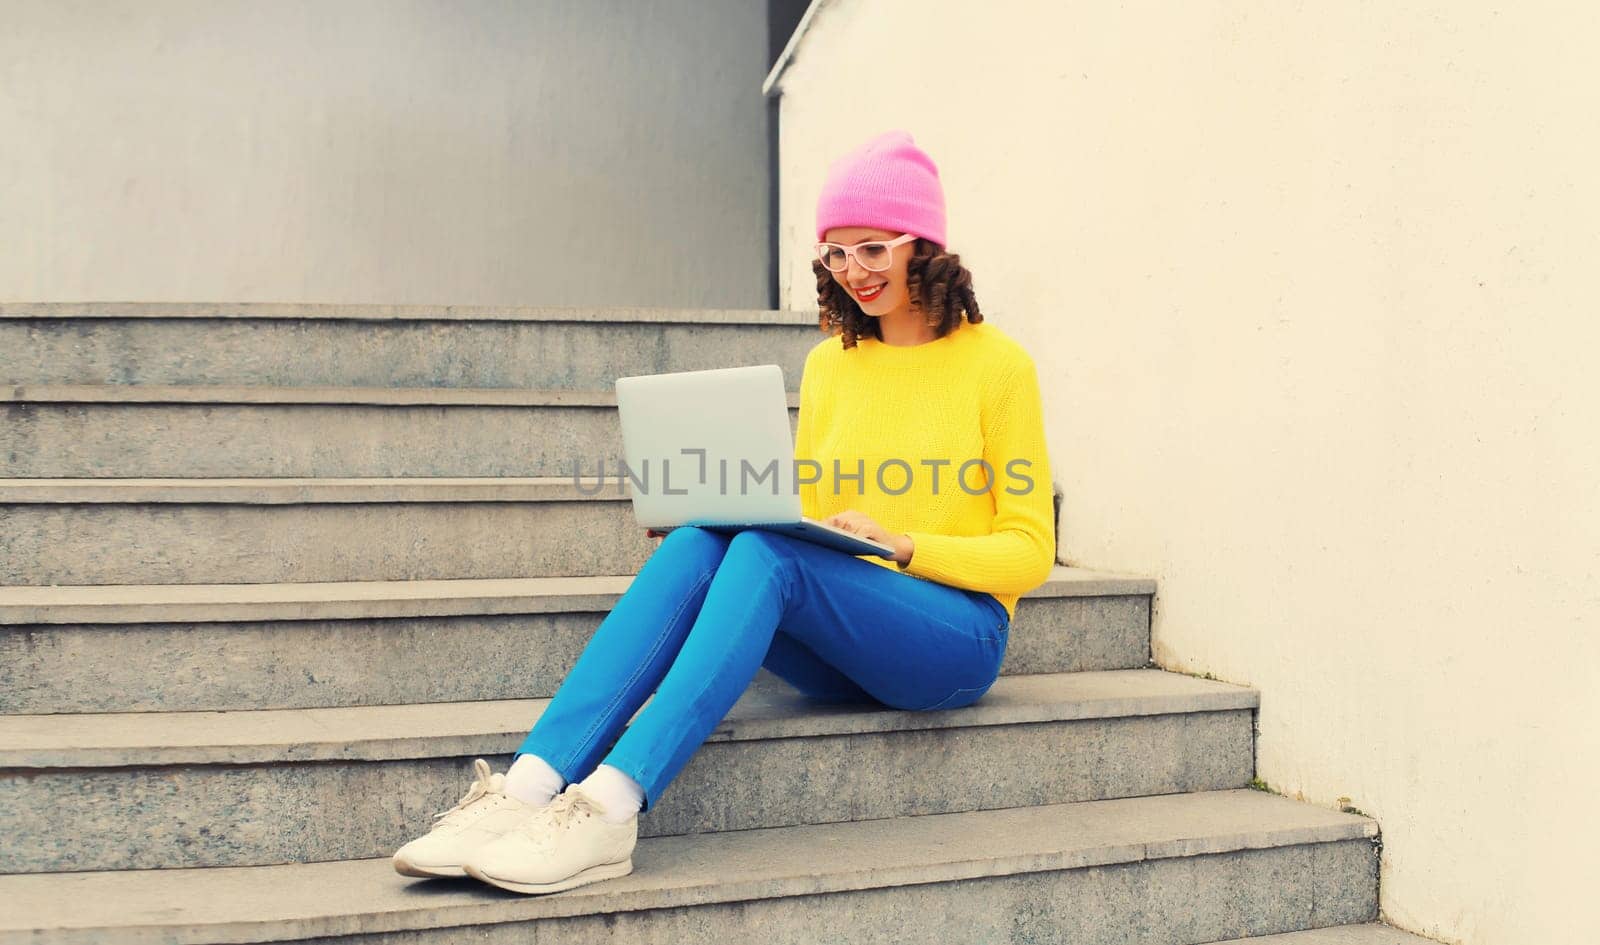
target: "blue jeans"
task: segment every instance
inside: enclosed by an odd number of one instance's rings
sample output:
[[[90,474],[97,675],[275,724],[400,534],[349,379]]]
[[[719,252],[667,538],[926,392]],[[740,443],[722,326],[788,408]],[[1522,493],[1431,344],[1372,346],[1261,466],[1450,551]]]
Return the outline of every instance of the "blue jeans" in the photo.
[[[764,667],[816,701],[879,703],[902,710],[950,709],[974,703],[994,684],[1004,656],[1010,623],[1003,605],[991,595],[916,578],[825,547],[770,532],[747,530],[731,536],[694,526],[681,526],[669,532],[593,635],[574,666],[516,753],[539,755],[570,782],[583,779],[602,761],[630,775],[644,790],[646,811]]]

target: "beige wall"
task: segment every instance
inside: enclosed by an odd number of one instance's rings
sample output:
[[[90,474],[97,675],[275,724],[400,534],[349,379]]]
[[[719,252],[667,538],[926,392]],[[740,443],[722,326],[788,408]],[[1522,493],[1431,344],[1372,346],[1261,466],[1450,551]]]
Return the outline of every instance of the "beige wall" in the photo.
[[[744,0],[597,0],[527,3],[495,0],[0,0],[0,301],[217,301],[754,307],[770,306],[768,107],[758,88],[769,63],[765,5]]]
[[[1600,274],[1600,88],[1598,7],[1588,3],[1058,3],[843,0],[821,4],[781,80],[780,286],[787,306],[816,308],[808,254],[817,189],[831,157],[884,128],[907,127],[937,160],[947,185],[950,245],[970,267],[987,316],[1028,345],[1042,371],[1054,467],[1065,489],[1060,554],[1069,564],[1150,574],[1160,580],[1153,649],[1160,665],[1260,688],[1259,774],[1274,790],[1333,808],[1341,796],[1382,823],[1381,910],[1386,921],[1444,941],[1486,945],[1548,945],[1592,941],[1600,671]],[[871,76],[896,91],[882,100],[860,93]]]

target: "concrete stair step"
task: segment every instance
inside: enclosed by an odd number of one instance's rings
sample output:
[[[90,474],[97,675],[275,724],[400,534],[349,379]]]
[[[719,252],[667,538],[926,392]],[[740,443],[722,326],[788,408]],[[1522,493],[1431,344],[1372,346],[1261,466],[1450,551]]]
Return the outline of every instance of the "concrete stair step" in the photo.
[[[786,311],[353,305],[100,303],[0,304],[0,384],[247,385],[270,387],[357,387],[610,389],[618,376],[721,367],[741,363],[779,363],[796,383],[806,351],[823,338],[816,313]]]
[[[785,943],[896,941],[1067,941],[1089,945],[1199,943],[1366,922],[1377,918],[1378,823],[1247,788],[825,824],[640,839],[630,875],[551,895],[522,897],[467,880],[407,880],[382,859],[259,867],[0,877],[0,944],[243,942],[321,940],[422,943],[559,941],[564,943],[714,941]],[[1315,945],[1400,945],[1365,928],[1358,938],[1310,939]]]
[[[472,757],[491,757],[499,771],[543,709],[544,700],[211,713],[14,716],[0,718],[0,835],[7,838],[6,871],[33,872],[254,865],[362,858],[390,853],[466,791]],[[768,673],[758,677],[641,821],[642,835],[671,835],[915,815],[1247,786],[1253,774],[1253,723],[1259,695],[1250,688],[1156,670],[1004,676],[978,703],[957,710],[914,712],[873,704],[816,704]]]
[[[0,426],[0,478],[471,477],[579,477],[587,485],[598,481],[602,458],[613,485],[622,446],[614,390],[501,389],[98,385],[16,385],[0,388],[8,422]],[[788,374],[791,433],[798,420],[798,373]]]
[[[658,544],[637,525],[631,502],[635,491],[629,478],[600,480],[593,472],[585,477],[499,477],[144,479],[0,479],[0,506],[8,525],[0,537],[0,585],[70,585],[180,583],[253,583],[565,576],[636,573]],[[648,487],[662,488],[658,472]]]
[[[636,573],[657,546],[635,522],[631,480],[566,477],[458,478],[0,479],[0,505],[8,526],[0,536],[0,585],[61,585],[443,579]]]
[[[8,523],[0,539],[0,585],[70,585],[179,583],[257,583],[569,576],[636,573],[658,544],[638,527],[632,512],[632,485],[619,489],[614,477],[602,486],[592,473],[586,477],[318,479],[298,478],[209,479],[0,479],[0,503]]]
[[[258,584],[0,587],[0,714],[213,710],[448,702],[552,696],[607,613],[630,585],[634,575],[593,577]],[[1007,675],[1148,667],[1150,610],[1156,582],[1148,578],[1057,566],[1047,582],[1020,600],[1001,672]]]

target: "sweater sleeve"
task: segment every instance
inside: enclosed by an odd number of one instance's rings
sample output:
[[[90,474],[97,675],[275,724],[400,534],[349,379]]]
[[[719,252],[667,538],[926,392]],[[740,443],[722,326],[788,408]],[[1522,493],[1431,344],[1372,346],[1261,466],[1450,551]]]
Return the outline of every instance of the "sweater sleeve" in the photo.
[[[1024,594],[1046,582],[1055,564],[1053,481],[1044,434],[1042,401],[1032,358],[1023,358],[996,387],[993,398],[982,408],[983,458],[994,472],[990,491],[995,510],[989,535],[955,536],[917,531],[907,532],[914,545],[910,563],[898,566],[906,573],[956,587],[998,594]]]

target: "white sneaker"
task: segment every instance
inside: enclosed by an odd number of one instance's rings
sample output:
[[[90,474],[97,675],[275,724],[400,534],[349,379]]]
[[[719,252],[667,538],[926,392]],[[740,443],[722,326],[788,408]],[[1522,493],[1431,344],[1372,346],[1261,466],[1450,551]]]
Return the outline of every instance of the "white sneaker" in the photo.
[[[474,851],[525,821],[531,812],[541,809],[504,793],[504,774],[492,773],[488,762],[480,757],[472,763],[476,777],[469,790],[454,807],[436,815],[437,824],[426,834],[405,844],[393,856],[394,869],[402,875],[418,877],[464,877],[463,861]]]
[[[497,887],[520,893],[550,893],[629,874],[633,868],[631,856],[637,841],[638,813],[618,825],[603,820],[604,808],[599,801],[584,793],[579,784],[572,784],[547,807],[535,809],[519,827],[482,846],[469,856],[463,867],[467,874]]]

